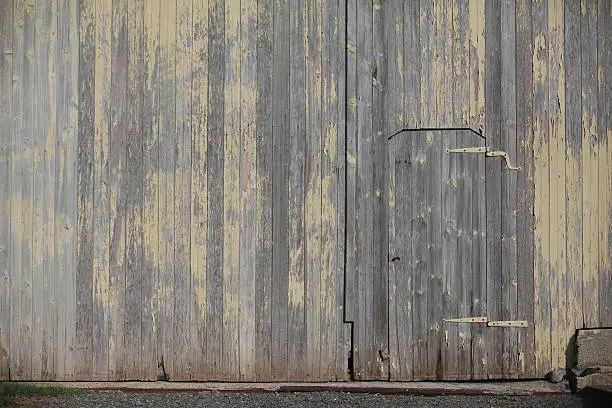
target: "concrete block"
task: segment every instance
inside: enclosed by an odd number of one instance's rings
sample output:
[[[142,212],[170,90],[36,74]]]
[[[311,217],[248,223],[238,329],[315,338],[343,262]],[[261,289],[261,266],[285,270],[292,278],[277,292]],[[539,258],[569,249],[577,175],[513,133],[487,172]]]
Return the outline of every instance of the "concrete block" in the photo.
[[[585,367],[593,367],[612,366],[612,329],[586,329],[578,331],[576,339],[577,365],[579,369]]]

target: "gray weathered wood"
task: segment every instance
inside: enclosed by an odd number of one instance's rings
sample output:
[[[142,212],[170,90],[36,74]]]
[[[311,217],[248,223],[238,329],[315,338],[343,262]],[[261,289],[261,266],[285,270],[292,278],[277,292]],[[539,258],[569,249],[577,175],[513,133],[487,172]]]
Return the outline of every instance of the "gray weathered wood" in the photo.
[[[127,106],[126,175],[126,188],[129,193],[126,197],[125,221],[126,225],[125,282],[126,299],[125,310],[125,371],[126,379],[139,379],[143,377],[141,357],[142,335],[142,314],[141,303],[144,259],[143,254],[143,207],[144,203],[143,186],[143,153],[144,71],[144,1],[131,1],[128,6],[128,25],[127,29],[128,47],[127,76],[128,74]]]
[[[517,244],[517,172],[508,170],[502,163],[501,219],[502,283],[501,316],[502,320],[519,320],[517,305],[517,263],[518,259]],[[516,58],[516,6],[514,1],[503,0],[501,6],[501,123],[500,148],[516,161],[517,154],[516,89],[516,67],[514,62]],[[503,330],[503,378],[518,378],[518,329]]]
[[[0,198],[0,248],[0,380],[8,380],[10,368],[10,332],[11,318],[10,314],[11,296],[11,278],[14,273],[11,268],[11,260],[10,256],[12,235],[11,226],[11,179],[12,161],[11,156],[12,148],[11,144],[12,134],[11,129],[13,90],[12,91],[13,71],[13,4],[11,1],[0,15],[0,88],[5,90],[0,96]]]
[[[222,373],[221,358],[222,346],[223,312],[222,264],[224,227],[223,223],[224,149],[224,84],[225,72],[224,57],[225,53],[224,32],[225,23],[224,16],[224,1],[211,1],[209,5],[209,56],[208,60],[209,68],[208,117],[207,181],[209,186],[216,186],[210,189],[208,204],[208,229],[207,276],[206,280],[207,292],[207,352],[206,356],[209,366],[209,376],[219,378]]]
[[[256,273],[255,284],[255,341],[257,346],[255,352],[256,370],[256,380],[261,381],[271,381],[271,349],[272,303],[271,305],[273,242],[272,238],[273,212],[271,203],[273,188],[273,130],[272,117],[273,101],[271,91],[273,78],[272,73],[272,54],[274,3],[268,0],[258,2],[257,31],[257,91],[256,114],[256,158],[257,176],[256,247],[257,259],[255,269]]]
[[[175,207],[174,222],[174,235],[175,239],[174,256],[174,294],[189,293],[191,277],[190,260],[190,247],[191,181],[192,121],[191,117],[192,109],[192,1],[177,1],[176,20],[175,57],[174,64],[176,82],[175,95],[175,107],[176,111],[174,151],[175,157],[174,180],[174,203]],[[191,326],[190,321],[190,309],[189,296],[175,295],[174,300],[173,337],[173,348],[172,352],[174,379],[183,381],[191,379],[191,372],[189,350]]]
[[[486,231],[487,249],[486,253],[487,261],[487,315],[490,319],[501,320],[502,274],[502,249],[501,245],[502,233],[501,225],[502,221],[501,204],[502,182],[502,160],[486,160],[486,208],[487,220]],[[500,134],[501,124],[501,74],[502,70],[501,47],[501,2],[486,2],[486,63],[485,96],[487,110],[486,115],[485,135],[487,139],[487,145],[494,149],[501,148],[501,138]],[[503,331],[496,329],[488,329],[490,337],[487,346],[490,378],[500,378],[502,373]]]
[[[119,380],[126,378],[125,363],[125,352],[126,344],[124,343],[126,303],[126,276],[127,270],[125,262],[126,244],[126,201],[129,194],[127,188],[127,181],[128,177],[126,156],[127,136],[127,116],[128,100],[127,96],[128,80],[128,41],[127,0],[113,1],[112,16],[111,53],[111,88],[109,160],[110,181],[109,196],[109,226],[110,230],[109,253],[109,320],[109,377]]]
[[[288,338],[287,328],[288,320],[288,274],[289,266],[288,229],[289,225],[288,214],[288,172],[290,159],[288,141],[290,132],[289,109],[289,66],[283,58],[290,54],[289,37],[289,23],[290,12],[289,3],[282,2],[274,7],[273,25],[274,29],[273,35],[272,96],[273,105],[272,112],[273,145],[272,176],[272,225],[273,229],[272,236],[273,241],[272,292],[271,368],[273,380],[287,378]]]
[[[143,91],[142,134],[142,172],[143,194],[142,225],[143,230],[142,243],[142,294],[140,299],[141,309],[142,346],[141,350],[142,378],[148,380],[157,380],[157,327],[156,320],[158,309],[158,300],[156,285],[159,278],[160,267],[159,244],[159,163],[158,117],[159,113],[159,60],[160,0],[144,2],[143,72],[144,78]],[[194,80],[194,88],[197,89],[198,82]]]
[[[534,307],[532,298],[534,291],[533,271],[534,259],[534,239],[533,230],[535,221],[532,206],[534,199],[534,186],[533,175],[534,169],[532,121],[533,82],[532,55],[533,44],[532,29],[531,2],[522,0],[516,3],[516,93],[516,125],[517,137],[523,134],[517,153],[517,162],[522,170],[518,175],[517,184],[517,248],[518,258],[517,271],[518,275],[517,290],[518,304],[518,318],[534,322]],[[534,325],[532,324],[525,329],[518,332],[519,365],[519,378],[529,377],[529,373],[535,362]]]

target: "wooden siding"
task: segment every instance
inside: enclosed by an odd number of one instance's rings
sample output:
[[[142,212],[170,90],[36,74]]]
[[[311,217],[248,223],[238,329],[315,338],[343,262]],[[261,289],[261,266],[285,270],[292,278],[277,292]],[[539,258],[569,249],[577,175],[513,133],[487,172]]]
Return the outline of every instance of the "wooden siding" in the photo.
[[[358,379],[412,379],[437,368],[435,357],[448,348],[450,359],[442,362],[443,378],[534,378],[571,364],[574,329],[612,325],[612,155],[611,78],[612,4],[611,0],[422,0],[418,1],[228,0],[0,0],[0,380],[140,380],[324,381]],[[519,172],[509,172],[499,158],[487,159],[478,172],[486,175],[486,203],[471,215],[472,223],[486,214],[486,234],[475,235],[471,244],[487,248],[469,259],[433,258],[437,269],[404,282],[388,264],[389,234],[396,226],[388,216],[389,184],[387,137],[401,129],[469,127],[484,134],[491,149],[508,151]],[[528,320],[528,329],[506,329],[457,326],[449,329],[449,344],[424,341],[442,329],[428,323],[453,312],[448,304],[431,302],[449,291],[462,300],[458,313],[500,320]],[[468,294],[453,281],[437,284],[451,262],[461,262],[478,280]],[[409,306],[419,316],[404,333],[398,321]],[[430,288],[409,305],[394,293]],[[427,198],[426,182],[411,187],[415,199]],[[449,168],[445,178],[460,177]],[[389,364],[398,355],[402,366]]]

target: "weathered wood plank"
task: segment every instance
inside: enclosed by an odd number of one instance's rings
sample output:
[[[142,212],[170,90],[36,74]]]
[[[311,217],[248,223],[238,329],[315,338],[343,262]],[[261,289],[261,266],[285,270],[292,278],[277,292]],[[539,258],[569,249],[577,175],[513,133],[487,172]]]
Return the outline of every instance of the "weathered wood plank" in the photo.
[[[337,168],[336,227],[336,263],[335,268],[336,294],[336,320],[337,324],[336,341],[336,364],[335,379],[339,381],[349,381],[349,376],[348,362],[351,349],[352,324],[345,322],[346,295],[348,297],[347,274],[345,253],[347,242],[346,194],[348,190],[347,179],[347,149],[348,135],[347,131],[348,125],[347,121],[348,97],[348,71],[347,32],[348,2],[338,2],[335,33],[336,34],[335,43],[331,45],[336,61],[334,65],[337,66],[336,76],[337,102],[337,149],[336,164]]]
[[[173,358],[174,336],[173,328],[174,316],[174,277],[175,273],[174,258],[176,239],[174,227],[175,223],[175,186],[174,181],[175,169],[176,117],[176,77],[175,73],[176,53],[176,4],[171,4],[162,0],[160,14],[159,85],[160,89],[159,124],[159,243],[161,264],[160,269],[158,308],[157,328],[158,338],[158,377],[172,380],[174,376]]]
[[[549,104],[548,108],[550,141],[549,148],[550,182],[550,212],[551,306],[551,336],[552,368],[564,368],[568,342],[569,338],[565,338],[566,312],[566,296],[563,283],[566,275],[566,224],[565,135],[565,65],[563,48],[564,18],[564,10],[563,3],[558,0],[549,0],[548,4],[549,78]]]
[[[597,141],[597,12],[597,3],[582,0],[581,5],[581,46],[582,54],[581,58],[582,100],[582,142],[583,198],[582,214],[583,220],[583,293],[587,295],[583,299],[583,328],[598,327],[599,321],[599,298],[593,294],[599,294],[598,257],[599,236],[598,223],[598,195],[599,185]]]
[[[484,132],[485,122],[485,50],[486,46],[485,27],[486,21],[484,0],[469,1],[469,39],[470,55],[469,106],[469,118],[470,127],[480,133]]]
[[[388,172],[387,163],[387,137],[390,133],[390,126],[387,122],[388,116],[384,109],[384,85],[387,81],[388,59],[384,42],[384,10],[378,7],[378,3],[373,2],[371,10],[372,16],[372,47],[373,59],[370,70],[372,97],[371,107],[372,113],[372,158],[373,164],[372,189],[370,193],[372,198],[372,268],[372,274],[368,285],[372,297],[371,316],[377,316],[372,321],[373,348],[372,352],[373,368],[372,378],[379,379],[388,379],[389,373],[389,354],[388,275],[389,271],[388,260],[387,187]],[[396,113],[400,115],[399,122],[403,122],[403,106],[399,106]],[[395,25],[398,33],[403,33],[399,20]],[[397,102],[403,103],[401,96]],[[402,51],[400,46],[396,51]],[[401,89],[401,82],[397,87]],[[402,60],[401,53],[398,59]]]
[[[174,292],[173,347],[172,356],[174,368],[173,380],[187,380],[191,379],[189,348],[191,328],[190,321],[190,283],[191,279],[190,254],[191,175],[192,149],[192,107],[191,103],[192,99],[192,1],[182,0],[177,2],[176,18],[175,75],[176,80],[175,103],[176,115],[175,134],[174,203],[175,207],[174,224],[175,245],[174,254]]]
[[[0,95],[0,198],[0,239],[0,380],[8,380],[10,369],[10,333],[11,319],[10,310],[12,293],[11,286],[13,271],[11,267],[11,243],[12,239],[11,230],[11,205],[13,201],[11,194],[11,182],[13,161],[11,141],[12,137],[11,127],[13,92],[12,88],[13,76],[13,2],[10,2],[0,15],[0,88],[6,91]]]
[[[517,284],[518,280],[517,265],[518,260],[517,243],[517,172],[509,170],[501,163],[503,169],[501,173],[502,180],[501,199],[501,254],[502,258],[501,273],[502,277],[501,318],[505,320],[518,320],[517,300]],[[515,162],[517,157],[516,78],[516,5],[514,1],[504,0],[501,4],[501,111],[500,146]],[[514,328],[503,329],[502,373],[504,378],[518,378],[518,330]]]
[[[33,71],[35,11],[33,1],[29,2],[18,2],[14,3],[13,32],[13,105],[11,129],[12,137],[12,151],[11,208],[11,268],[13,273],[11,284],[11,322],[10,333],[11,353],[10,380],[31,379],[32,323],[32,239],[32,198],[33,122],[34,75]]]
[[[191,26],[192,50],[192,105],[191,118],[192,128],[191,141],[192,145],[191,182],[190,265],[191,270],[190,329],[189,363],[192,380],[210,378],[207,357],[208,344],[207,339],[207,298],[208,288],[206,279],[207,273],[207,238],[209,214],[208,209],[209,188],[208,183],[208,102],[207,98],[209,85],[209,22],[208,18],[209,8],[209,0],[201,0],[193,3],[193,21]]]
[[[141,316],[142,338],[141,359],[143,380],[157,380],[157,323],[159,279],[160,269],[159,234],[159,130],[158,122],[160,101],[159,96],[159,60],[160,0],[153,0],[144,2],[143,73],[144,77],[142,131],[142,162],[143,168],[142,172],[143,194],[142,225],[143,232],[142,241],[142,275]],[[194,81],[194,90],[198,84]]]
[[[134,380],[143,378],[141,359],[142,333],[142,315],[141,304],[143,271],[143,206],[144,202],[143,189],[143,144],[144,78],[144,49],[143,45],[144,35],[144,2],[139,0],[130,0],[128,4],[128,24],[127,29],[128,49],[127,74],[128,78],[127,103],[126,177],[125,185],[128,192],[126,196],[125,222],[126,238],[125,269],[126,273],[125,282],[126,299],[125,308],[125,332],[124,336],[125,348],[125,373],[126,379]]]
[[[209,68],[208,115],[207,129],[208,135],[207,162],[207,183],[209,187],[208,207],[207,262],[206,272],[207,300],[207,351],[206,356],[209,366],[209,375],[214,378],[219,378],[223,370],[221,357],[223,340],[223,269],[224,231],[223,217],[224,165],[224,126],[225,34],[224,3],[219,0],[214,0],[209,3]]]
[[[239,337],[239,274],[240,266],[239,262],[240,234],[240,160],[240,80],[241,62],[240,5],[231,1],[225,1],[225,55],[224,122],[225,126],[224,155],[224,222],[223,283],[223,349],[222,362],[224,369],[222,379],[238,379],[239,371],[239,345],[236,341]]]
[[[92,376],[94,380],[109,380],[108,372],[109,364],[109,324],[110,318],[109,275],[110,223],[109,225],[110,175],[109,161],[110,155],[111,96],[111,65],[112,61],[111,44],[112,12],[112,0],[96,1],[95,8],[95,39],[94,88],[92,97],[94,97],[93,178],[93,301],[93,340],[92,353],[93,357]],[[79,251],[79,263],[81,260],[81,251]],[[87,138],[87,133],[82,135]]]
[[[486,204],[487,224],[486,228],[487,252],[487,316],[491,319],[501,319],[502,293],[502,228],[501,198],[502,188],[502,160],[486,160]],[[485,97],[487,106],[486,119],[486,129],[487,145],[493,148],[501,147],[501,88],[502,61],[501,54],[501,2],[486,2],[486,48]],[[490,335],[488,345],[489,378],[502,378],[503,362],[503,331],[498,329],[488,329]]]
[[[517,243],[518,263],[517,267],[518,281],[517,291],[518,301],[518,317],[529,322],[534,322],[534,237],[533,231],[535,222],[533,209],[535,190],[534,182],[533,121],[533,81],[532,58],[533,49],[531,1],[522,0],[516,3],[516,103],[517,163],[521,168],[517,181]],[[519,365],[519,378],[531,378],[535,361],[534,324],[530,324],[526,329],[518,331]]]
[[[317,3],[314,7],[321,7],[321,102],[321,129],[322,133],[321,152],[321,265],[320,297],[314,301],[320,301],[320,339],[316,340],[320,345],[318,359],[320,367],[319,380],[335,380],[339,374],[337,366],[338,357],[342,350],[337,343],[338,333],[343,327],[339,316],[343,301],[338,302],[339,287],[343,286],[343,278],[337,275],[339,259],[337,249],[339,245],[337,231],[339,214],[338,191],[339,176],[338,169],[338,138],[339,134],[338,123],[338,59],[344,57],[338,55],[337,42],[338,34],[338,5],[331,2]]]
[[[404,2],[404,9],[403,14],[404,18],[403,25],[404,30],[403,37],[403,53],[404,59],[403,64],[404,70],[403,74],[404,82],[403,87],[404,89],[405,101],[404,125],[410,128],[418,128],[422,123],[420,102],[421,54],[420,2]]]
[[[290,124],[288,136],[288,238],[287,242],[289,251],[288,278],[288,318],[287,322],[288,350],[288,378],[295,380],[305,377],[307,371],[306,364],[306,327],[304,318],[306,313],[305,250],[305,183],[304,179],[306,160],[306,117],[307,113],[306,94],[306,44],[307,40],[306,5],[302,2],[292,2],[289,20],[289,48],[291,52],[289,62],[289,106]]]
[[[604,0],[600,0],[598,4],[598,113],[599,184],[604,187],[599,189],[599,222],[599,317],[599,327],[612,327],[612,306],[609,298],[612,291],[612,223],[610,219],[612,215],[612,175],[612,149],[610,141],[612,134],[612,102],[612,53],[610,49],[612,45],[612,5]]]
[[[320,0],[304,1],[304,29],[305,95],[304,152],[304,242],[305,326],[305,338],[306,378],[320,381],[322,357],[322,292],[326,289],[323,285],[322,242],[323,235],[322,216],[322,168],[323,154],[322,145],[323,141],[322,112],[322,53],[323,41],[322,12],[323,6]]]
[[[126,281],[127,268],[125,263],[126,243],[126,199],[129,194],[127,190],[127,164],[126,160],[127,134],[127,117],[128,101],[127,97],[128,79],[128,63],[127,0],[113,1],[112,10],[111,53],[111,89],[109,159],[109,226],[110,230],[109,245],[109,352],[109,378],[115,380],[121,380],[126,378],[125,355],[125,345]]]
[[[410,287],[410,282],[404,274],[401,265],[397,261],[391,262],[395,257],[404,258],[406,263],[410,260],[399,253],[402,246],[395,234],[396,212],[396,152],[398,142],[394,139],[387,141],[387,137],[403,127],[405,110],[404,79],[404,5],[400,2],[391,2],[380,5],[379,9],[375,3],[374,10],[375,15],[382,14],[375,23],[376,31],[383,30],[383,34],[376,37],[383,43],[375,46],[382,49],[376,63],[376,70],[373,82],[376,98],[374,105],[375,112],[382,135],[377,137],[378,151],[386,144],[387,153],[384,159],[387,164],[388,185],[382,197],[386,199],[380,204],[389,206],[385,212],[388,216],[388,230],[377,231],[376,240],[383,234],[387,235],[387,247],[388,256],[383,249],[379,261],[387,260],[377,268],[386,268],[388,272],[388,302],[389,362],[389,375],[392,380],[404,379],[406,371],[411,368],[406,358],[407,352],[412,350],[406,348],[406,338],[411,336],[411,321],[405,317],[405,305],[411,303],[405,288]],[[401,143],[406,143],[405,135],[401,135]]]
[[[57,83],[56,79],[57,63],[57,2],[37,2],[36,7],[35,75],[35,98],[34,102],[35,112],[34,136],[35,140],[34,161],[34,187],[33,276],[32,280],[33,304],[32,349],[32,379],[50,379],[54,370],[53,347],[54,322],[57,311],[53,301],[54,296],[53,292],[56,272],[56,247],[58,243],[55,238],[56,209],[56,183],[62,179],[62,173],[56,173],[57,113]]]
[[[549,224],[550,220],[549,207],[549,126],[547,105],[548,101],[548,41],[547,8],[545,3],[532,3],[532,22],[533,48],[532,52],[533,80],[533,129],[534,139],[533,143],[535,167],[534,175],[536,192],[534,205],[535,221],[534,231],[535,249],[534,289],[535,303],[535,314],[534,318],[535,334],[535,375],[542,376],[551,368],[550,281],[550,259]]]
[[[59,72],[63,73],[59,78],[58,105],[58,133],[60,142],[58,147],[59,171],[66,174],[58,184],[58,206],[59,220],[55,225],[55,235],[61,246],[56,246],[58,265],[62,265],[58,270],[58,275],[55,282],[55,299],[64,299],[63,307],[58,310],[55,347],[55,378],[73,381],[75,372],[76,326],[76,281],[78,260],[77,255],[77,225],[78,217],[77,210],[79,193],[77,188],[78,172],[79,109],[77,108],[79,99],[79,56],[81,52],[79,34],[79,2],[75,0],[63,0],[59,3],[58,16]],[[90,24],[87,31],[91,40],[90,46],[94,44],[94,31]],[[95,56],[92,48],[87,59],[93,68]],[[89,120],[89,139],[93,139],[93,124],[91,116]],[[89,70],[89,93],[94,85],[92,72]],[[88,288],[91,297],[93,284],[89,283]],[[90,101],[89,112],[92,112],[93,105]],[[92,274],[91,265],[88,274]],[[89,141],[88,148],[93,145]],[[62,280],[65,284],[59,285]]]
[[[272,81],[273,31],[274,3],[268,0],[258,2],[257,19],[257,68],[256,129],[256,164],[257,170],[256,215],[256,252],[257,256],[255,270],[256,275],[255,282],[255,342],[256,380],[261,381],[268,381],[272,380],[271,371],[271,343],[272,309],[271,298],[272,284],[273,243],[272,238],[273,214],[272,193],[274,188],[272,182],[273,156],[272,91]]]
[[[255,287],[257,254],[256,249],[257,173],[256,120],[257,82],[257,2],[253,0],[241,1],[240,20],[241,51],[240,72],[240,132],[242,137],[240,152],[240,193],[241,197],[240,220],[240,290],[240,310],[239,321],[240,343],[239,347],[240,381],[256,381],[255,336],[255,311],[257,306],[255,302]]]

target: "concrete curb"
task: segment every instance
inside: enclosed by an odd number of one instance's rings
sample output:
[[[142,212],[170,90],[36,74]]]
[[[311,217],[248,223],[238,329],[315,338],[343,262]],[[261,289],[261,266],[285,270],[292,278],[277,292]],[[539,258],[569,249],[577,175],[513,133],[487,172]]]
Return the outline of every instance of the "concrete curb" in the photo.
[[[62,382],[27,382],[23,383],[38,386],[59,386],[63,387],[93,390],[114,390],[130,392],[189,392],[222,394],[227,393],[280,392],[331,392],[378,393],[432,395],[452,394],[457,395],[549,395],[568,394],[570,391],[565,383],[554,384],[539,380],[537,381],[477,382],[454,383],[450,382],[386,382],[382,381],[362,382],[295,383],[232,383],[210,382]]]

